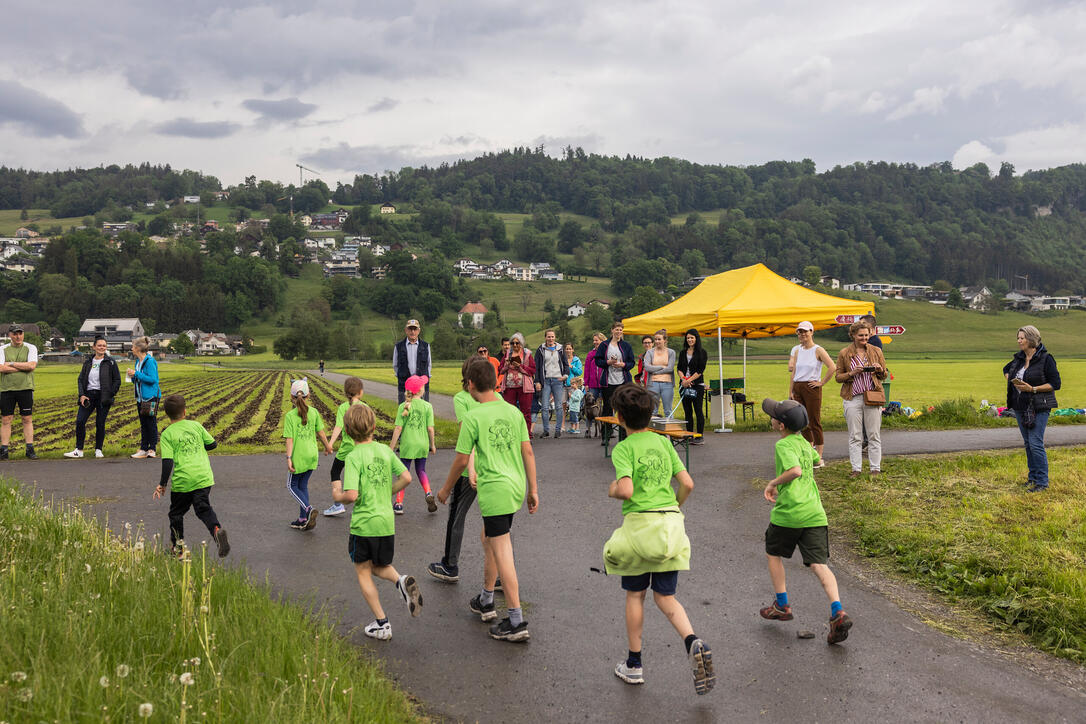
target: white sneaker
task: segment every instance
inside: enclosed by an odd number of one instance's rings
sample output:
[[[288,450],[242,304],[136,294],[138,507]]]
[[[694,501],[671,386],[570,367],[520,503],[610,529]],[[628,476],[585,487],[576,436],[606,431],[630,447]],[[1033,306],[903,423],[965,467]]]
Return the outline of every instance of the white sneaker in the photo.
[[[75,459],[84,457],[84,452],[80,449],[73,449],[72,451],[64,453],[63,456],[67,458],[71,458]]]
[[[130,456],[131,458],[136,459],[142,459],[148,457],[148,452],[144,450],[139,450]]]
[[[96,449],[95,452],[95,458],[103,458],[105,457],[103,451],[100,449]]]
[[[405,575],[401,575],[396,584],[396,588],[407,605],[412,616],[417,618],[420,614],[423,603],[423,598],[416,581],[413,576]]]
[[[346,510],[344,505],[340,503],[336,503],[324,510],[322,514],[325,516],[337,516],[343,514]]]
[[[366,636],[381,640],[390,640],[392,635],[390,623],[380,624],[375,620],[364,627],[364,632]]]
[[[156,458],[156,453],[153,449],[151,450],[146,451],[146,457],[152,458]]]

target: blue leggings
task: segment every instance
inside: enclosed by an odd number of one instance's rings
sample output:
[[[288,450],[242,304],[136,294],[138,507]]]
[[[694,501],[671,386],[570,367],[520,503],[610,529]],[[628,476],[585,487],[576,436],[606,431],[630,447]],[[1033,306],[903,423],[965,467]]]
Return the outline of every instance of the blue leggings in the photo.
[[[309,508],[308,482],[313,470],[297,473],[288,473],[288,489],[291,494],[299,504],[300,508],[299,518],[303,518],[307,516]]]

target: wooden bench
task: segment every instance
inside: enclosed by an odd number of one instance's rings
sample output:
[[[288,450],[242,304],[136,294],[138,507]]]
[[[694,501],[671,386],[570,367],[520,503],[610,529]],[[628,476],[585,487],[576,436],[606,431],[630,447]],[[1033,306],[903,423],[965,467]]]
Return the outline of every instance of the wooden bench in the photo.
[[[663,436],[667,437],[674,444],[678,444],[683,447],[685,454],[685,464],[689,472],[690,468],[689,449],[691,443],[694,439],[701,438],[701,434],[688,431],[662,431],[649,428],[649,430]],[[605,458],[609,458],[611,455],[610,439],[617,436],[618,429],[620,426],[617,416],[599,416],[595,419],[602,424],[613,426],[612,435],[607,438],[608,442],[605,446]]]

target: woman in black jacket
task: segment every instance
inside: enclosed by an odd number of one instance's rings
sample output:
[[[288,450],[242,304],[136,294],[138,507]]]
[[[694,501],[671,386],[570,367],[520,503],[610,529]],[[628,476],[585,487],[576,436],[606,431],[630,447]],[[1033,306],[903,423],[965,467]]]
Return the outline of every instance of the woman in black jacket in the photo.
[[[603,401],[602,416],[614,416],[612,404],[613,393],[618,387],[632,382],[631,371],[637,364],[630,344],[623,339],[624,327],[622,321],[615,321],[612,326],[610,339],[603,342],[595,349],[595,364],[600,371],[599,384],[602,389]],[[610,443],[611,425],[603,425],[601,445],[606,446]],[[625,427],[619,426],[619,441],[624,440],[626,436]]]
[[[120,374],[117,364],[107,353],[107,342],[102,336],[96,336],[93,347],[95,353],[86,357],[77,380],[79,406],[76,422],[76,444],[74,449],[63,456],[70,458],[82,458],[86,432],[86,423],[93,411],[96,417],[95,438],[95,457],[100,458],[104,457],[103,449],[106,419],[114,398],[120,387]]]
[[[1018,329],[1017,340],[1019,350],[1003,369],[1007,384],[1007,406],[1014,410],[1025,446],[1028,469],[1027,490],[1032,493],[1046,490],[1049,484],[1047,456],[1044,446],[1044,435],[1050,411],[1058,406],[1054,392],[1060,389],[1061,382],[1056,363],[1042,343],[1040,332],[1035,326],[1028,325]]]
[[[679,352],[676,367],[679,373],[680,383],[680,390],[687,430],[702,434],[704,430],[704,376],[708,355],[702,346],[699,333],[696,329],[689,329],[686,334],[683,349]],[[704,443],[704,437],[693,439],[692,444],[699,445]]]

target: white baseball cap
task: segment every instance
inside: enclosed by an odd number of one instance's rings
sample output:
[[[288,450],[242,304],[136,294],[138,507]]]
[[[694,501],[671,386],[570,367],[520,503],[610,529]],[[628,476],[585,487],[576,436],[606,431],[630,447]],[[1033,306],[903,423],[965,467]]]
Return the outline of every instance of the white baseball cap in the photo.
[[[301,378],[303,379],[293,381],[290,390],[290,396],[294,397],[300,394],[305,397],[309,396],[310,392],[307,378]]]
[[[814,330],[812,323],[808,321],[801,321],[797,326],[797,330],[804,330],[813,332]]]

